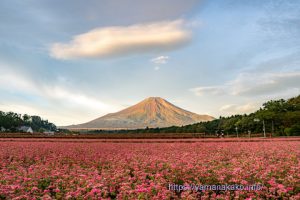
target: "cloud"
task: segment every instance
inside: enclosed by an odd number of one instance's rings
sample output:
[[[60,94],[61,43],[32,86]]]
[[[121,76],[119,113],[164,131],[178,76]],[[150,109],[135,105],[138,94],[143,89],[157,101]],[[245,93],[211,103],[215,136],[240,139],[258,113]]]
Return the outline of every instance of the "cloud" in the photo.
[[[198,96],[209,95],[223,95],[225,94],[235,96],[251,96],[249,97],[258,96],[263,96],[268,95],[281,94],[289,91],[294,94],[300,91],[300,71],[290,71],[292,72],[262,73],[241,73],[232,81],[230,81],[222,85],[210,86],[202,87],[198,87],[190,89],[194,94]]]
[[[17,70],[12,70],[3,65],[0,64],[0,91],[2,94],[0,101],[0,110],[5,111],[11,111],[24,114],[39,115],[58,125],[69,125],[75,123],[82,123],[88,121],[105,114],[116,111],[123,108],[90,95],[88,95],[83,92],[70,88],[63,84],[63,81],[59,81],[64,78],[59,76],[56,83],[41,83],[29,77]]]
[[[218,110],[228,115],[237,114],[241,114],[248,113],[246,114],[253,112],[259,108],[259,106],[258,104],[248,103],[243,105],[229,104],[224,105]]]
[[[80,109],[87,109],[92,110],[107,111],[114,110],[113,106],[104,103],[90,96],[86,96],[85,94],[77,93],[73,91],[68,90],[60,86],[48,86],[48,85],[43,87],[43,96],[47,97],[48,99],[55,100],[63,102],[64,106],[69,107]]]
[[[174,21],[166,21],[144,24],[138,24],[130,26],[123,26],[107,27],[95,29],[83,34],[74,36],[72,40],[68,43],[54,43],[50,49],[50,55],[57,59],[93,58],[99,58],[131,54],[151,52],[158,52],[172,50],[185,44],[191,39],[191,33],[186,29],[184,20],[176,20]]]
[[[158,71],[160,69],[160,65],[162,65],[168,63],[169,57],[170,56],[159,56],[157,57],[156,57],[150,60],[152,63],[156,64],[156,67],[155,65],[154,70]]]
[[[205,87],[201,87],[191,88],[190,91],[193,92],[196,96],[211,95],[217,95],[224,94],[226,90],[226,87],[218,86],[203,86]]]
[[[150,60],[150,61],[156,64],[166,64],[168,62],[169,58],[168,56],[159,56],[157,57]]]
[[[15,72],[3,70],[0,70],[0,89],[4,90],[6,92],[29,92],[34,94],[38,93],[38,89],[34,82],[32,81],[31,81],[22,76],[19,75],[17,71]],[[4,73],[2,72],[5,71]]]
[[[284,72],[282,73],[266,73],[258,74],[260,73],[250,74],[251,73],[240,74],[231,84],[231,93],[234,95],[243,95],[247,96],[258,95],[262,95],[275,93],[282,92],[289,89],[300,89],[300,72]]]

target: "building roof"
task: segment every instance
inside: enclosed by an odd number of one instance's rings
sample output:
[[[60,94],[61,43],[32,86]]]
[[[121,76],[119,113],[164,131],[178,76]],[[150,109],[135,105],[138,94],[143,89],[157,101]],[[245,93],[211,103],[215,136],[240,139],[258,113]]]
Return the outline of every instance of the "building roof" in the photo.
[[[26,132],[28,131],[32,131],[32,128],[29,126],[22,126],[18,128],[18,130]]]

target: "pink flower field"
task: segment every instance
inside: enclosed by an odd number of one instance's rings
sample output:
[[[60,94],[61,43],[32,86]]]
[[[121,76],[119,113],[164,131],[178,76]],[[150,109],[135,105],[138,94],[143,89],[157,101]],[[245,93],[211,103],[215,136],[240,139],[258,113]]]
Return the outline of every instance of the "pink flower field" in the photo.
[[[87,143],[42,141],[30,142],[25,141],[0,141],[0,199],[300,199],[300,168],[299,164],[300,150],[300,141],[238,142],[207,142],[185,143],[111,143],[91,142]],[[175,191],[168,188],[168,184],[190,185],[239,184],[244,185],[263,184],[262,190],[229,190],[225,191],[205,190],[199,191],[191,190]]]

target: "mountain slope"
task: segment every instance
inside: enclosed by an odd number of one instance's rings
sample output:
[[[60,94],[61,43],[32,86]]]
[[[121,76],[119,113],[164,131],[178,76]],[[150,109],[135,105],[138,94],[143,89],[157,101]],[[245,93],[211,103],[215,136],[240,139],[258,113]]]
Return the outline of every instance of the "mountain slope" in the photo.
[[[208,115],[199,115],[182,109],[159,97],[150,97],[137,104],[125,109],[115,113],[111,113],[86,123],[77,125],[73,125],[65,128],[74,129],[95,128],[104,129],[132,129],[149,127],[166,127],[175,125],[178,126],[190,124],[202,121],[209,121],[215,119]]]

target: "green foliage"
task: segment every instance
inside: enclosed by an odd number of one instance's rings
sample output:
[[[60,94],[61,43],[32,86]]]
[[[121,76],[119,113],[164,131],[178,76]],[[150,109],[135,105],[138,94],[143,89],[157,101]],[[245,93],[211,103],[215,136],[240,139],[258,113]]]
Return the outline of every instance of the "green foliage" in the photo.
[[[30,116],[26,114],[22,116],[23,115],[11,112],[4,112],[0,111],[0,127],[4,128],[8,131],[10,132],[14,132],[18,131],[18,127],[23,126],[30,126],[34,131],[45,130],[55,131],[56,130],[56,126],[52,123],[48,122],[48,120],[44,120],[40,118],[42,117],[36,116]]]
[[[5,195],[4,194],[0,194],[0,200],[4,200],[7,199]]]
[[[44,190],[48,188],[51,182],[52,181],[48,178],[44,178],[39,180],[38,181],[38,188],[42,190]]]
[[[285,130],[287,135],[290,136],[300,136],[300,124],[296,124],[292,126],[293,127],[287,128]]]
[[[0,127],[4,127],[6,129],[15,128],[21,125],[22,123],[21,115],[17,114],[18,113],[9,112],[5,113],[5,112],[0,111]]]

